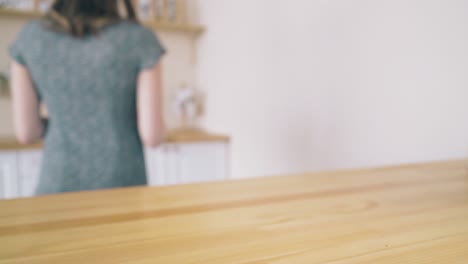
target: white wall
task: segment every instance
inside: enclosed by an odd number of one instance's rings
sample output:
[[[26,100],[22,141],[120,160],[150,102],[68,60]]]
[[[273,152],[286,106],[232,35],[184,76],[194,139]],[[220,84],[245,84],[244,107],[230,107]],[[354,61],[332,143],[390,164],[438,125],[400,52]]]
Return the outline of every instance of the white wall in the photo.
[[[208,96],[207,114],[204,123],[213,130],[228,133],[233,137],[232,169],[234,177],[246,177],[343,168],[384,165],[466,157],[468,152],[468,0],[217,0],[199,0],[200,22],[209,28],[199,43],[198,75],[201,87],[205,89]]]

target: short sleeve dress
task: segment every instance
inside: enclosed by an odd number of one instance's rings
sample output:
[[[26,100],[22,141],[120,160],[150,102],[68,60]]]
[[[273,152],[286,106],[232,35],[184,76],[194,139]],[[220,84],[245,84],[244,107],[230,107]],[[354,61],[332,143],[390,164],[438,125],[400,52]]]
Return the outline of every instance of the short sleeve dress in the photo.
[[[32,21],[26,25],[10,48],[10,56],[29,70],[39,98],[47,105],[49,120],[44,141],[44,154],[40,178],[36,193],[39,195],[66,192],[147,185],[143,150],[137,127],[136,83],[139,72],[156,64],[165,52],[154,32],[134,22],[124,21],[105,27],[99,34],[78,38],[45,28],[40,21]]]

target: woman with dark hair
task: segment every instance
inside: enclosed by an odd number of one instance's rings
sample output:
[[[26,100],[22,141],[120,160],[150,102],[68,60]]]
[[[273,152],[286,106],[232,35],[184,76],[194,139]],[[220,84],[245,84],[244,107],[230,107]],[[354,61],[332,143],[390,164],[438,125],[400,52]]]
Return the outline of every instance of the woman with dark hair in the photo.
[[[161,73],[160,58],[165,52],[154,33],[138,23],[130,0],[56,0],[47,14],[39,20],[30,22],[25,26],[9,50],[12,58],[11,81],[16,135],[19,141],[26,144],[44,139],[44,155],[40,179],[36,192],[40,195],[64,192],[103,189],[147,184],[142,143],[148,146],[156,146],[161,142],[163,133]],[[40,117],[40,103],[46,103],[49,118],[47,122]]]

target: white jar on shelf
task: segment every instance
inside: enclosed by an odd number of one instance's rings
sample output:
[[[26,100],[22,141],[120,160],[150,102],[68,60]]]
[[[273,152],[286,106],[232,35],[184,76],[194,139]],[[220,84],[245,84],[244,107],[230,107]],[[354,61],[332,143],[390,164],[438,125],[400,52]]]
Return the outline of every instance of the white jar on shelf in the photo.
[[[177,23],[182,23],[186,22],[185,19],[185,0],[167,0],[167,17],[170,22]]]
[[[52,4],[52,0],[38,0],[38,2],[37,6],[38,10],[42,13],[44,13],[48,11]]]
[[[0,7],[3,8],[7,8],[19,10],[24,11],[33,11],[34,9],[35,4],[35,0],[0,0]]]
[[[165,0],[154,0],[155,6],[155,11],[154,9],[155,15],[156,20],[157,20],[161,21],[166,19],[166,5]]]
[[[150,20],[154,18],[153,11],[154,6],[154,2],[151,0],[138,0],[137,12],[138,14],[139,19],[146,20]]]

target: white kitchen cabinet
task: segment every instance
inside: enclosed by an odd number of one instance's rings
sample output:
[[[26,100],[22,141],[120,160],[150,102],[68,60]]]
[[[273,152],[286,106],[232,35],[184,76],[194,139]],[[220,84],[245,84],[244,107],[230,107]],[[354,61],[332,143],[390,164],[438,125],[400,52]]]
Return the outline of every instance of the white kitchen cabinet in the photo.
[[[145,155],[149,185],[154,186],[161,186],[223,180],[228,178],[228,160],[229,144],[223,140],[218,142],[171,143],[167,143],[158,148],[145,150]],[[34,150],[0,151],[0,199],[10,199],[20,197],[32,197],[38,184],[43,154],[39,148]]]
[[[27,151],[22,151],[18,152],[18,167],[19,181],[20,193],[21,197],[30,197],[34,195],[37,185],[38,185],[42,159],[42,150],[29,150]]]
[[[154,186],[184,184],[224,180],[228,178],[228,158],[229,144],[226,142],[205,142],[201,143],[174,143],[166,144],[156,149],[149,149],[146,151],[147,157],[148,177],[150,185]]]
[[[18,165],[17,162],[17,152],[7,151],[9,152],[1,152],[0,155],[0,199],[11,199],[16,198],[20,196],[19,189]]]
[[[179,151],[180,158],[179,169],[180,167],[179,175],[180,173],[179,183],[210,182],[210,181],[225,180],[228,178],[227,168],[228,164],[227,162],[228,156],[227,154],[228,150],[228,145],[224,143],[207,143],[203,144],[187,144],[181,145]]]
[[[0,199],[11,199],[21,197],[29,197],[33,196],[39,180],[41,166],[42,154],[41,150],[23,150],[17,151],[0,152]]]

